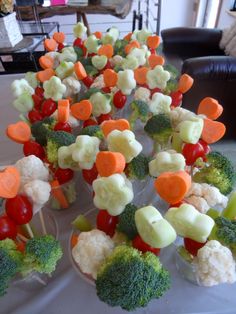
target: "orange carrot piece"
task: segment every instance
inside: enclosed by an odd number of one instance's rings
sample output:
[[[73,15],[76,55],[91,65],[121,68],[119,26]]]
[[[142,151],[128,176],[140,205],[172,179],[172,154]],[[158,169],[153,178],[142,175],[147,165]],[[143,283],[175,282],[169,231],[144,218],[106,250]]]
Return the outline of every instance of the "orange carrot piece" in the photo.
[[[76,75],[79,80],[82,80],[87,77],[87,75],[86,71],[84,67],[80,61],[79,61],[74,64],[74,68]]]
[[[147,39],[147,43],[148,47],[152,49],[156,49],[159,46],[160,42],[160,36],[154,35],[152,36],[148,36]]]
[[[50,184],[52,189],[51,191],[56,200],[58,201],[61,207],[61,208],[65,209],[68,208],[69,205],[67,200],[60,185],[58,180],[54,180],[50,182]]]
[[[136,81],[139,85],[142,85],[146,83],[146,78],[148,70],[148,68],[146,67],[141,67],[134,70],[134,77]]]
[[[42,69],[52,68],[54,63],[54,60],[49,56],[41,56],[39,59],[39,63]]]
[[[48,80],[53,76],[55,75],[55,71],[51,68],[48,68],[42,71],[37,72],[36,76],[37,80],[41,82],[42,83]]]
[[[186,93],[192,86],[194,82],[193,78],[187,74],[182,74],[179,80],[178,85],[178,90],[183,93]]]
[[[110,69],[106,69],[103,73],[103,77],[105,85],[105,86],[110,87],[114,87],[116,84],[118,80],[118,75],[114,70]]]
[[[123,39],[127,41],[130,41],[133,33],[131,32],[129,32]]]
[[[64,43],[65,39],[65,33],[63,32],[56,32],[53,34],[53,39],[58,43],[62,43],[60,44]]]
[[[148,59],[148,62],[151,68],[153,68],[158,65],[164,65],[165,61],[165,60],[162,56],[158,55],[151,54]]]
[[[9,138],[15,142],[22,144],[23,144],[29,141],[31,137],[31,129],[29,125],[26,122],[22,121],[16,122],[18,123],[8,125],[7,129],[6,130],[6,134]]]
[[[71,113],[76,119],[83,120],[88,120],[92,113],[92,109],[93,109],[91,102],[88,100],[82,100],[81,102],[75,103],[71,106],[70,111],[71,109]]]
[[[107,45],[103,45],[99,48],[97,53],[98,53],[99,56],[104,55],[109,59],[113,56],[114,52],[113,46],[110,44],[105,44]]]
[[[96,167],[100,176],[105,177],[107,177],[113,174],[117,173],[121,173],[124,171],[126,164],[125,158],[122,154],[118,152],[102,151],[97,154],[96,159]]]
[[[224,124],[220,122],[205,118],[204,121],[204,125],[201,137],[207,144],[212,144],[220,140],[224,135],[226,131],[226,128]]]
[[[58,117],[57,115],[58,122],[60,122],[64,123],[68,121],[69,120],[70,110],[70,104],[68,99],[60,99],[62,100],[58,100]]]
[[[17,168],[13,167],[14,166],[10,166],[4,169],[5,170],[0,171],[0,197],[3,198],[14,198],[17,194],[19,190],[20,186],[20,174]]]
[[[128,43],[125,47],[125,53],[128,54],[130,53],[132,49],[136,48],[140,48],[140,45],[138,41],[136,40],[131,41],[129,44]]]
[[[98,31],[97,31],[93,33],[95,34],[93,35],[95,35],[97,39],[101,39],[102,37],[102,32]]]
[[[163,200],[170,204],[175,204],[181,201],[184,197],[190,188],[191,186],[191,177],[187,172],[183,171],[178,171],[176,172],[165,172],[159,175],[157,179],[154,182],[154,186],[157,192]]]
[[[109,133],[113,131],[114,130],[119,130],[121,131],[126,130],[130,130],[130,125],[128,121],[129,120],[123,119],[120,119],[116,120],[107,120],[105,121],[101,124],[101,128],[105,137],[107,137]]]
[[[77,244],[79,239],[79,236],[74,234],[73,234],[71,238],[71,246],[72,250]]]
[[[217,100],[211,97],[205,97],[199,104],[197,113],[205,115],[206,117],[210,119],[215,120],[221,115],[223,111],[223,107],[219,104]]]
[[[48,52],[52,51],[55,51],[57,48],[57,42],[52,38],[48,39],[48,38],[44,40],[44,46],[45,50],[50,51]]]

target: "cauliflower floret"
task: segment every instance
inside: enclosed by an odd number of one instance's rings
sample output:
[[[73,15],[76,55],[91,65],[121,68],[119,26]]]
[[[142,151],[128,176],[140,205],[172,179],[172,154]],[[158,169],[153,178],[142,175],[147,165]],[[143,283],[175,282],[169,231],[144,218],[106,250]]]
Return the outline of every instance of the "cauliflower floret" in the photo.
[[[186,109],[179,107],[177,107],[172,110],[171,109],[170,116],[171,121],[173,129],[177,129],[177,127],[181,122],[186,120],[190,120],[195,117],[196,117],[196,114]]]
[[[111,254],[111,253],[114,248],[114,243],[111,238],[102,231],[95,229],[89,232],[84,232],[80,233],[78,242],[72,250],[72,254],[74,259],[79,266],[82,272],[91,275],[95,280],[97,277],[97,273],[100,267],[107,256]]]
[[[101,92],[97,92],[93,94],[92,94],[89,99],[93,107],[92,112],[95,117],[97,117],[101,115],[102,114],[106,114],[110,112],[112,108],[110,103],[111,101],[111,97],[108,95],[102,94]]]
[[[157,88],[164,89],[166,86],[167,82],[170,78],[170,73],[164,69],[161,65],[157,65],[153,70],[149,70],[147,73],[147,83],[149,87],[149,88],[153,89],[157,87]]]
[[[128,163],[139,154],[142,150],[142,145],[135,139],[135,135],[132,131],[128,130],[121,131],[117,130],[112,130],[114,131],[110,132],[107,138],[108,148],[111,151],[115,152],[119,152],[124,155],[126,162],[127,163]]]
[[[157,92],[158,93],[154,93],[150,102],[149,101],[149,105],[150,111],[154,114],[167,113],[167,115],[170,111],[170,106],[172,101],[171,97]]]
[[[109,60],[112,66],[119,65],[121,65],[123,58],[123,57],[119,55],[116,55],[114,56],[110,59]]]
[[[196,274],[200,282],[204,286],[208,286],[208,287],[216,285],[223,283],[234,283],[236,280],[235,262],[232,255],[231,251],[226,247],[222,245],[216,240],[211,240],[205,244],[202,248],[198,250],[197,257],[193,260],[196,267]]]
[[[53,69],[57,68],[58,67],[60,63],[59,59],[60,53],[55,51],[50,51],[52,52],[48,52],[44,55],[47,56],[48,56],[53,59]]]
[[[29,198],[33,205],[33,213],[36,214],[43,206],[49,199],[51,190],[51,187],[49,183],[38,179],[30,181],[23,186],[23,194],[24,194]]]
[[[74,77],[72,76],[70,76],[63,79],[62,83],[66,86],[66,90],[64,94],[64,97],[72,97],[80,92],[81,86],[80,82]]]
[[[192,195],[190,196],[186,198],[185,197],[186,202],[192,205],[200,212],[205,214],[209,209],[210,207],[206,200],[202,197],[200,196]]]
[[[111,215],[116,216],[122,213],[126,205],[132,201],[133,197],[133,191],[131,182],[128,180],[124,174],[114,174],[108,177],[101,177],[93,181],[93,184],[92,184],[95,195],[94,198],[94,205],[98,208],[106,209]]]
[[[132,91],[136,86],[136,81],[134,77],[134,73],[132,70],[128,69],[127,69],[123,71],[119,71],[118,74],[117,86],[121,91],[124,95],[130,95]]]
[[[140,88],[137,88],[134,94],[134,99],[137,100],[141,100],[148,103],[150,101],[150,97],[151,93],[149,89],[142,87],[138,87]]]
[[[63,84],[62,83],[59,77],[53,76],[48,80],[43,83],[44,92],[44,96],[46,99],[51,98],[55,101],[57,101],[60,99],[62,99],[63,95],[64,94],[66,90],[66,86]]]
[[[37,157],[33,155],[29,155],[31,156],[24,157],[17,161],[15,165],[18,170],[19,170],[21,178],[21,186],[22,186],[29,182],[29,181],[36,180],[36,179],[48,182],[49,178],[49,173],[48,169],[41,160]]]
[[[198,196],[202,196],[202,185],[199,183],[192,182],[191,186],[186,196],[188,197],[192,195]]]
[[[97,77],[95,79],[91,86],[91,88],[95,88],[102,89],[104,86],[105,88],[104,77],[103,79],[103,74],[102,74]]]
[[[206,200],[210,207],[214,207],[216,205],[222,205],[223,208],[225,208],[227,204],[228,200],[228,198],[220,192],[218,188],[215,187],[205,183],[203,183],[202,185],[201,183],[202,189],[202,195]]]

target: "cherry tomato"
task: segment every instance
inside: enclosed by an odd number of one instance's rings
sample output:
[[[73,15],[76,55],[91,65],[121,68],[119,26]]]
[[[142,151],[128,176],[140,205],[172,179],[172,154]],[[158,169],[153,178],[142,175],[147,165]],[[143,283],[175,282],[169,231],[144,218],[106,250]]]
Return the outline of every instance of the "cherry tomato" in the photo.
[[[44,97],[42,97],[36,94],[33,94],[32,97],[34,104],[34,108],[37,110],[41,110],[41,106],[44,99]]]
[[[127,100],[126,94],[125,96],[120,90],[116,92],[113,97],[113,102],[114,106],[118,109],[120,109],[124,107]]]
[[[40,144],[32,140],[25,143],[24,142],[23,148],[23,152],[25,156],[34,155],[42,160],[45,158],[45,153],[44,149]]]
[[[93,83],[93,81],[94,81],[92,77],[88,76],[86,77],[82,80],[85,86],[89,88]]]
[[[90,53],[89,52],[88,57],[92,57],[98,55],[95,53]]]
[[[47,117],[52,115],[56,110],[57,108],[57,104],[53,99],[49,98],[50,99],[45,100],[42,105],[42,110],[41,110],[43,117]]]
[[[57,48],[59,52],[66,46],[62,43],[59,43]]]
[[[199,249],[203,247],[206,243],[205,241],[205,243],[201,243],[196,241],[189,238],[184,238],[184,245],[187,251],[191,254],[195,256],[197,256],[197,253]]]
[[[170,204],[169,207],[169,208],[174,207],[179,207],[186,202],[182,201],[181,201],[179,202],[174,204]]]
[[[152,48],[150,48],[150,51],[153,56],[154,53],[154,55],[158,54],[156,52],[156,49]]]
[[[5,215],[0,217],[0,240],[3,240],[7,238],[15,239],[17,235],[17,227],[14,221]]]
[[[83,45],[83,42],[81,38],[76,38],[73,43],[73,46],[80,47]]]
[[[172,92],[171,91],[170,96],[172,99],[171,106],[176,107],[180,106],[181,102],[182,102],[183,94],[179,91],[174,91],[176,92]]]
[[[100,124],[104,121],[113,119],[111,118],[113,117],[109,114],[102,114],[97,118],[98,124]]]
[[[29,111],[28,116],[29,119],[31,123],[34,123],[38,121],[41,121],[43,118],[42,114],[38,111],[33,109],[34,110]]]
[[[42,87],[38,86],[35,88],[35,94],[42,98],[44,97],[44,89]]]
[[[26,224],[32,219],[33,215],[32,205],[28,198],[26,196],[22,195],[17,195],[16,197],[9,199],[6,200],[5,207],[8,218],[9,217],[18,225]]]
[[[86,126],[97,125],[98,124],[95,120],[90,118],[90,119],[84,121],[83,124],[83,128],[88,127]]]
[[[160,253],[160,249],[158,248],[154,248],[150,246],[142,240],[142,239],[138,234],[132,241],[132,246],[140,251],[144,253],[147,252],[151,252],[156,255],[159,255]]]
[[[153,94],[159,92],[157,93],[161,93],[161,89],[159,88],[155,88],[151,90],[151,96],[152,98]]]
[[[54,125],[54,130],[57,131],[64,131],[70,133],[72,132],[72,129],[69,123],[65,122],[66,123],[61,122],[57,122],[55,126]]]
[[[99,210],[99,213],[97,214],[96,223],[98,229],[103,231],[108,235],[111,237],[114,235],[117,223],[118,223],[118,217],[116,216],[112,216],[106,211],[108,210]]]
[[[93,167],[91,168],[93,169],[88,170],[84,169],[82,171],[82,175],[84,179],[88,184],[92,185],[93,181],[97,178],[98,174],[98,173],[95,163]]]
[[[71,180],[74,176],[74,171],[73,171],[70,169],[65,169],[59,168],[55,171],[54,175],[55,177],[59,182],[61,184],[63,184]]]
[[[112,69],[113,68],[109,60],[108,60],[105,66],[102,70],[103,71],[107,69]]]
[[[200,157],[204,157],[205,155],[205,153],[202,145],[198,142],[199,143],[193,144],[187,143],[183,145],[182,153],[185,158],[187,166],[188,165],[193,165],[196,160]]]
[[[211,148],[210,147],[204,140],[200,139],[199,142],[202,146],[204,150],[205,154],[206,155],[211,152]]]
[[[111,91],[110,87],[103,87],[102,90],[104,93],[110,93]]]

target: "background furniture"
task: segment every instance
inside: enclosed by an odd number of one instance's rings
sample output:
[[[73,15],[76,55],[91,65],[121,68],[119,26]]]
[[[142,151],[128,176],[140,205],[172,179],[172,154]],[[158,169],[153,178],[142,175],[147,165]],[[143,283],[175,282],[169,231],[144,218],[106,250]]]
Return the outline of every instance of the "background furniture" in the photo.
[[[219,44],[222,34],[222,30],[217,29],[195,28],[174,28],[163,30],[161,34],[163,41],[163,52],[168,62],[176,66],[182,73],[186,73],[190,75],[194,78],[194,86],[183,96],[183,106],[195,112],[200,101],[205,97],[209,96],[217,99],[225,109],[219,120],[225,123],[228,126],[226,136],[228,138],[236,138],[236,125],[234,117],[236,117],[235,95],[236,85],[236,58],[225,56],[224,51],[219,48]]]

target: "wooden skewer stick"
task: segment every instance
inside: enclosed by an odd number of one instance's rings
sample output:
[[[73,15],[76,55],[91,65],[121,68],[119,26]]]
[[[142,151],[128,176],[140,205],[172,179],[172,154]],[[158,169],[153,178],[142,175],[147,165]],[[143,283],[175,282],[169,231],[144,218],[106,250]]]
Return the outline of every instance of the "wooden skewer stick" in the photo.
[[[18,238],[24,242],[27,242],[29,239],[24,236],[23,235],[18,233],[17,236]]]
[[[39,212],[40,221],[42,226],[43,234],[46,235],[47,233],[45,222],[43,215],[42,208]]]
[[[34,235],[32,230],[28,222],[26,225],[25,223],[25,226],[30,237],[33,238],[34,238]]]

